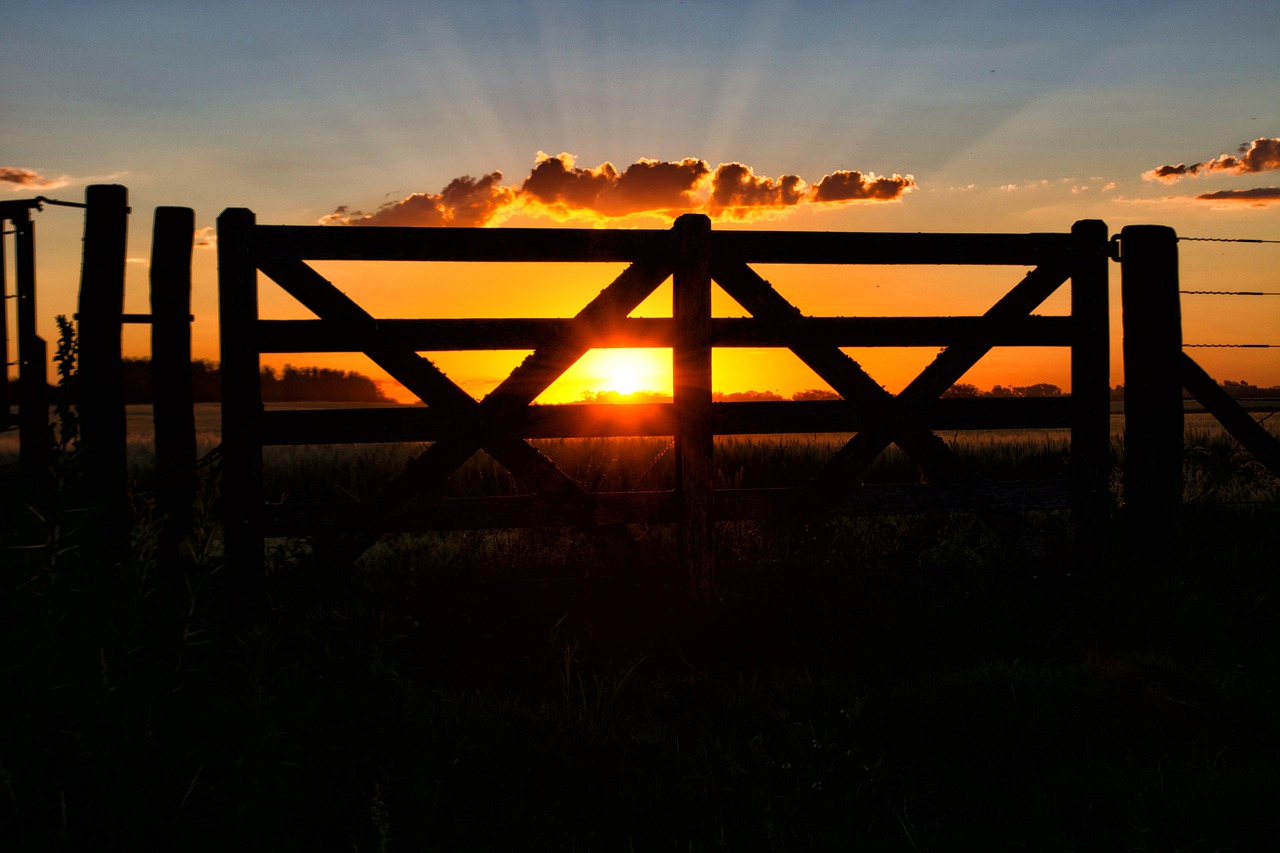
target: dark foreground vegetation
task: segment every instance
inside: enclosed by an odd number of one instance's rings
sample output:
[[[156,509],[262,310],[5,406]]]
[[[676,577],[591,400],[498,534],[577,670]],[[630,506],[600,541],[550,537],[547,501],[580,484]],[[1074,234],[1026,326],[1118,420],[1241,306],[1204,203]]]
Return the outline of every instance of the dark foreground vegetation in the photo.
[[[1063,559],[1069,519],[1053,513],[1031,518],[1057,557],[1034,559],[1014,551],[968,515],[818,521],[786,528],[744,523],[724,530],[719,556],[723,602],[690,604],[672,570],[669,530],[631,528],[638,545],[556,529],[386,539],[349,572],[326,566],[305,542],[278,542],[271,556],[267,611],[256,625],[234,632],[216,521],[217,467],[206,469],[195,533],[178,566],[157,566],[146,468],[134,471],[132,551],[121,564],[104,560],[77,503],[75,455],[56,458],[61,488],[36,496],[5,466],[0,524],[0,836],[4,850],[1099,850],[1277,850],[1276,792],[1280,790],[1280,675],[1276,557],[1280,550],[1280,488],[1224,438],[1192,439],[1181,541],[1126,554],[1121,510],[1104,531],[1104,563],[1087,573]],[[359,492],[373,462],[294,457],[275,461],[282,481],[270,488]],[[575,477],[599,483],[626,453],[587,443]],[[1048,445],[989,462],[1061,473],[1062,448]],[[460,479],[494,482],[474,465]]]

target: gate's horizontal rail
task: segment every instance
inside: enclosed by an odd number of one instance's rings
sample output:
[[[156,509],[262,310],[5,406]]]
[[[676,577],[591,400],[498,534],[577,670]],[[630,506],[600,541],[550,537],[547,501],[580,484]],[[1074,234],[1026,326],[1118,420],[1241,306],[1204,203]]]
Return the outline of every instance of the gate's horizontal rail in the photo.
[[[814,317],[779,321],[751,318],[716,318],[712,320],[712,345],[716,347],[789,347],[800,341],[812,345],[881,347],[942,346],[979,342],[997,346],[1071,346],[1075,327],[1069,316],[1031,316],[1002,322],[983,317]],[[406,346],[420,352],[516,349],[532,349],[567,334],[574,327],[571,319],[532,318],[398,319],[377,320],[377,343]],[[360,352],[370,344],[366,334],[347,325],[318,320],[262,320],[257,323],[259,352],[278,353],[311,352]],[[599,331],[589,346],[601,348],[644,347],[671,347],[674,337],[674,321],[668,318],[628,318]]]
[[[360,260],[508,262],[629,262],[655,250],[672,248],[672,231],[643,230],[482,228],[358,227],[259,225],[252,229],[251,252],[259,260]],[[1063,257],[1070,250],[1070,234],[982,234],[839,232],[718,231],[711,233],[711,255],[749,263],[805,264],[983,264],[1032,266]]]
[[[427,407],[267,411],[262,418],[262,442],[267,445],[332,444],[378,442],[419,442],[435,440],[449,429],[448,419]],[[647,404],[576,404],[530,407],[511,416],[503,425],[506,435],[527,439],[640,436],[669,436],[675,433],[675,409],[672,403]],[[847,401],[732,402],[712,404],[712,425],[716,435],[808,433],[852,433],[876,422],[879,413],[871,407]],[[934,430],[1023,429],[1069,428],[1072,414],[1070,397],[1036,398],[945,398],[934,403],[924,425]]]
[[[538,229],[514,228],[346,227],[261,225],[253,227],[250,250],[258,260],[295,260],[491,262],[630,262],[655,251],[669,251],[674,244],[671,230]]]
[[[412,517],[393,532],[410,532],[582,525],[661,524],[675,522],[680,509],[676,492],[669,491],[588,494],[585,511],[561,506],[535,496],[514,496],[471,498],[439,498],[418,503]],[[1070,485],[1067,481],[987,482],[960,484],[897,484],[865,486],[829,508],[832,513],[853,516],[909,514],[936,512],[972,512],[976,505],[999,510],[1038,511],[1064,509],[1070,507]],[[363,504],[354,502],[319,504],[269,504],[262,507],[261,520],[266,536],[308,536],[322,529],[336,529],[356,519]],[[767,489],[721,489],[714,492],[714,521],[767,520],[781,518],[797,504],[798,488],[771,488]]]
[[[804,264],[1020,265],[1031,266],[1061,259],[1071,250],[1071,235],[1058,233],[1000,234],[896,233],[860,232],[745,232],[717,231],[712,234],[712,259],[723,258],[747,263]]]

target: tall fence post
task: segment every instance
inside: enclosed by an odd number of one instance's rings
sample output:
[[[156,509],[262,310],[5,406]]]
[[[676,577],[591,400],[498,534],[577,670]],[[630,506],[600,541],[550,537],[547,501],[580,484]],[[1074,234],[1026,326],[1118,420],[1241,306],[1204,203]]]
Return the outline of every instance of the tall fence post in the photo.
[[[1172,227],[1140,225],[1123,228],[1121,242],[1125,425],[1124,501],[1130,528],[1130,546],[1135,554],[1166,554],[1176,545],[1183,484],[1184,414],[1181,376],[1182,350],[1177,237]]]
[[[714,555],[713,464],[714,443],[711,418],[712,387],[711,306],[710,256],[711,252],[711,221],[703,214],[681,215],[675,223],[678,256],[673,277],[673,310],[675,337],[673,348],[673,389],[676,412],[676,446],[677,486],[680,504],[677,532],[680,563],[687,574],[690,592],[695,598],[710,599],[715,593]]]
[[[158,561],[165,570],[177,557],[182,541],[190,531],[196,488],[196,446],[192,387],[190,314],[191,266],[194,236],[194,210],[183,207],[158,207],[155,212],[150,267],[151,311],[151,356],[157,487],[157,503],[161,519],[157,545]]]
[[[37,332],[34,226],[28,206],[13,211],[11,218],[15,228],[15,279],[17,348],[19,367],[19,410],[20,472],[25,482],[33,486],[43,484],[48,480],[50,443],[47,374],[47,345]]]
[[[1110,429],[1109,298],[1109,264],[1107,225],[1098,219],[1075,222],[1072,228],[1072,250],[1071,311],[1074,333],[1071,351],[1071,421],[1073,529],[1077,559],[1086,566],[1095,564],[1104,546],[1099,532],[1104,531],[1110,493],[1111,455]]]
[[[13,424],[10,411],[10,400],[8,371],[9,363],[8,310],[8,298],[7,264],[4,234],[4,226],[8,218],[7,214],[0,213],[0,361],[4,367],[4,380],[0,388],[0,431],[8,431]]]
[[[253,621],[260,606],[265,565],[260,516],[262,454],[260,436],[263,409],[256,330],[258,304],[257,267],[251,244],[256,218],[252,210],[227,208],[218,219],[218,247],[223,446],[224,458],[221,489],[229,593],[235,619],[245,624]]]
[[[92,185],[87,188],[81,284],[79,298],[79,335],[78,400],[86,497],[93,510],[91,524],[107,560],[122,558],[127,551],[130,533],[127,500],[126,419],[123,396],[122,333],[128,219],[127,188],[120,185]]]

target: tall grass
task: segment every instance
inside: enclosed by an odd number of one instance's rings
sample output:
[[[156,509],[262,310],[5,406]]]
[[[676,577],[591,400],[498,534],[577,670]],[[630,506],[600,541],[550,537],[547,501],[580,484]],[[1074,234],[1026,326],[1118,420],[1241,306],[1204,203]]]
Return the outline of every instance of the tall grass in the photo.
[[[232,632],[217,518],[217,465],[205,469],[196,530],[178,566],[156,563],[145,447],[135,453],[134,549],[124,563],[108,564],[73,522],[52,535],[48,497],[28,494],[6,464],[0,549],[0,834],[9,849],[355,850],[1272,849],[1278,837],[1270,814],[1280,782],[1280,664],[1276,652],[1280,491],[1221,431],[1189,431],[1182,536],[1164,566],[1149,566],[1124,550],[1122,515],[1096,534],[1112,545],[1095,575],[1068,577],[1021,553],[968,514],[823,520],[787,526],[725,524],[716,555],[727,593],[721,605],[696,606],[681,595],[668,528],[630,528],[625,539],[557,529],[389,537],[346,573],[326,573],[304,543],[273,542],[267,608],[257,625]],[[361,448],[278,448],[267,453],[268,496],[273,501],[366,498],[419,448],[390,445]],[[544,451],[591,490],[670,487],[672,455],[664,439],[543,442]],[[717,442],[715,461],[723,486],[763,486],[802,482],[840,439],[740,437]],[[957,435],[957,452],[986,477],[1063,477],[1070,450],[1061,434]],[[524,487],[479,456],[449,481],[453,494],[512,494]],[[1029,517],[1055,548],[1069,545],[1070,519],[1056,512]],[[905,459],[887,453],[867,479],[912,481],[918,476]],[[79,508],[70,477],[60,505]]]

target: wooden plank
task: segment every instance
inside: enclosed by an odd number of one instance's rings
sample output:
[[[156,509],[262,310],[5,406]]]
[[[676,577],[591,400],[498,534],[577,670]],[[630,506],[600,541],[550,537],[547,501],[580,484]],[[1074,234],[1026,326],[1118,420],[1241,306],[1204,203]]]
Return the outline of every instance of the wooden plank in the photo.
[[[255,253],[265,260],[383,260],[503,262],[630,262],[655,251],[663,251],[671,237],[670,231],[650,230],[583,229],[363,227],[262,225],[254,229]],[[755,263],[808,264],[988,264],[1033,266],[1060,258],[1070,252],[1070,235],[1055,233],[1031,234],[972,234],[864,232],[749,232],[717,231],[713,236],[712,254],[718,259]]]
[[[350,536],[345,547],[352,558],[365,551],[398,516],[408,510],[422,495],[434,489],[486,442],[487,437],[502,435],[503,420],[525,408],[591,347],[582,343],[633,311],[670,273],[670,259],[659,254],[633,263],[577,314],[571,333],[539,347],[482,401],[466,411],[466,416],[456,420],[452,432],[417,457],[368,505],[366,524]],[[545,457],[528,453],[532,448],[522,443],[510,445],[514,451],[525,453],[526,463],[541,464]],[[411,381],[418,373],[434,382],[447,378],[433,370],[406,371]],[[571,484],[557,489],[564,500],[575,500],[574,489]],[[541,469],[544,475],[563,477],[548,461]],[[327,290],[324,298],[334,305],[341,304],[337,296]],[[391,351],[387,355],[407,359],[416,353]],[[264,263],[264,269],[271,272],[282,265]],[[456,387],[448,393],[462,404],[455,394],[466,394]],[[314,275],[308,266],[299,265]]]
[[[829,513],[847,516],[884,516],[955,512],[976,513],[980,515],[1003,514],[1064,509],[1070,507],[1070,485],[1064,481],[973,481],[961,483],[899,484],[863,485],[849,492],[829,507]],[[717,490],[718,520],[766,520],[784,518],[803,505],[804,489]]]
[[[377,322],[362,308],[307,265],[300,262],[267,261],[262,263],[263,270],[306,307],[332,323],[346,325],[365,332],[364,351],[373,361],[443,415],[439,428],[453,434],[466,433],[477,442],[464,457],[447,456],[454,466],[443,472],[446,477],[481,446],[518,477],[540,493],[555,494],[565,501],[579,500],[582,489],[541,453],[521,440],[497,435],[479,437],[472,418],[479,410],[478,403],[454,383],[433,364],[410,348],[384,341],[373,333]],[[412,497],[407,493],[401,497],[406,501]]]
[[[29,208],[11,208],[8,216],[15,229],[14,271],[15,275],[15,327],[17,343],[19,411],[18,415],[20,470],[24,480],[33,487],[49,485],[49,410],[47,372],[47,344],[37,333],[37,303],[34,230]]]
[[[122,322],[129,208],[126,188],[119,185],[95,185],[87,186],[82,270],[78,309],[79,327],[78,404],[80,420],[81,454],[88,500],[95,508],[91,521],[109,560],[123,559],[128,550],[131,521],[128,516],[126,415],[124,405],[122,351]]]
[[[833,458],[830,464],[813,480],[814,500],[825,503],[845,490],[860,477],[861,473],[890,443],[899,440],[903,425],[917,424],[943,393],[962,377],[992,347],[983,343],[947,347],[895,398],[881,423],[855,435]],[[1000,299],[984,316],[999,320],[1022,316],[1033,310],[1053,293],[1069,275],[1069,269],[1061,266],[1037,267]]]
[[[0,432],[7,431],[14,425],[10,410],[10,384],[8,374],[9,351],[8,290],[8,267],[6,257],[6,242],[2,233],[0,233],[0,355],[0,359],[5,365],[5,381],[0,384]],[[4,208],[0,206],[0,232],[3,232],[10,215],[4,212]]]
[[[892,402],[892,396],[855,361],[836,346],[805,343],[791,345],[790,350],[845,399],[858,402],[872,419],[883,417]],[[753,315],[782,323],[798,323],[802,318],[800,310],[789,302],[751,268],[741,263],[716,263],[711,274],[724,290]],[[893,438],[917,463],[931,480],[955,480],[964,477],[963,466],[940,438],[912,424],[898,425]]]
[[[248,246],[256,215],[248,209],[229,208],[217,220],[218,238],[219,313],[221,358],[223,465],[221,489],[226,557],[231,597],[240,620],[252,623],[262,603],[265,562],[263,535],[260,523],[262,460],[260,429],[263,410],[260,377],[260,360],[254,335],[258,303],[257,268]]]
[[[1177,236],[1173,229],[1163,226],[1126,226],[1121,233],[1121,301],[1122,305],[1125,408],[1124,502],[1126,514],[1132,522],[1130,545],[1134,553],[1148,556],[1168,554],[1176,544],[1183,487],[1184,410],[1183,406],[1182,345]]]
[[[706,600],[715,596],[714,534],[714,439],[711,419],[712,403],[711,272],[710,256],[711,220],[703,214],[685,214],[675,221],[678,258],[673,276],[673,314],[676,334],[673,343],[673,378],[676,425],[675,445],[677,490],[681,503],[677,529],[679,560],[688,580],[690,595]]]
[[[1253,419],[1239,401],[1232,397],[1190,357],[1182,353],[1180,359],[1180,374],[1183,385],[1223,426],[1234,438],[1275,476],[1280,477],[1280,441],[1258,422]]]
[[[676,523],[681,512],[676,494],[671,491],[591,493],[585,514],[533,495],[474,498],[428,498],[415,505],[412,511],[399,516],[389,532],[424,533],[436,531],[564,526]],[[851,516],[906,515],[945,512],[972,512],[977,504],[1008,512],[1061,510],[1070,507],[1070,487],[1066,481],[1012,482],[987,481],[962,484],[888,484],[862,487],[831,508],[833,513]],[[362,512],[362,503],[322,503],[272,504],[264,507],[265,526],[269,536],[310,536],[357,522]],[[715,521],[778,520],[794,508],[801,491],[796,488],[720,489],[715,491]]]
[[[1097,535],[1108,519],[1111,501],[1110,478],[1114,466],[1110,423],[1109,238],[1106,224],[1098,219],[1076,222],[1072,229],[1071,313],[1076,333],[1071,348],[1071,383],[1072,393],[1071,454],[1073,494],[1073,525],[1076,555],[1084,566],[1098,565],[1102,558],[1103,538]]]
[[[713,236],[713,256],[716,261],[777,264],[968,264],[1033,266],[1061,259],[1070,252],[1070,235],[1055,233],[1033,234],[975,234],[859,232],[750,232],[718,231]]]
[[[995,346],[1071,346],[1076,334],[1072,318],[1061,316],[1031,316],[1000,324],[982,317],[806,317],[782,320],[747,318],[712,318],[712,347],[789,347],[797,343],[833,347],[945,346],[985,339]],[[573,329],[573,320],[560,318],[470,318],[462,319],[376,319],[372,329],[319,320],[259,320],[258,327],[261,353],[362,352],[373,340],[421,352],[535,349]],[[621,318],[587,342],[594,348],[671,347],[674,335],[673,321],[668,318]]]
[[[191,361],[191,265],[194,237],[194,210],[181,207],[159,207],[155,209],[150,270],[152,378],[155,391],[153,410],[157,482],[156,489],[157,512],[161,519],[157,542],[157,555],[168,575],[172,573],[171,563],[176,560],[181,542],[191,528],[196,488],[196,446]]]
[[[380,407],[266,411],[262,423],[262,440],[265,445],[290,445],[436,441],[446,434],[448,419],[431,407]],[[638,404],[573,404],[534,406],[511,416],[505,424],[509,437],[531,439],[611,437],[674,436],[676,431],[674,404],[667,403]],[[854,433],[874,421],[864,407],[853,401],[712,402],[711,421],[714,435],[748,435]],[[1039,398],[949,398],[938,401],[924,420],[925,427],[934,430],[1067,429],[1072,423],[1072,399],[1066,396]]]
[[[483,228],[294,226],[265,225],[255,228],[253,235],[255,253],[261,260],[376,260],[466,262],[613,262],[628,263],[657,252],[668,251],[672,234],[666,230]]]

